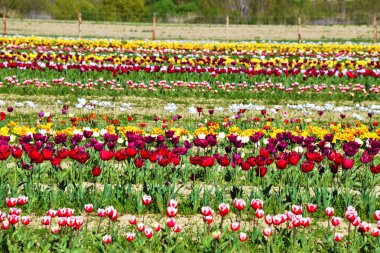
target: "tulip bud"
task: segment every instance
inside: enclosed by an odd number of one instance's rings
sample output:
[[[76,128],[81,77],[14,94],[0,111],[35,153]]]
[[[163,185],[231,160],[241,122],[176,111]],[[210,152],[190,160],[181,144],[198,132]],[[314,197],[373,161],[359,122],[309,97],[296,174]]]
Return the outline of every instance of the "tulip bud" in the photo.
[[[12,207],[16,206],[17,202],[17,199],[15,198],[6,198],[6,204],[8,207]]]
[[[236,222],[232,222],[230,225],[231,230],[234,231],[238,231],[240,228],[240,223]]]
[[[52,234],[56,234],[60,232],[61,228],[57,226],[51,228],[51,232]]]
[[[325,211],[326,215],[330,217],[334,215],[334,208],[332,207],[327,207]]]
[[[138,223],[137,226],[138,231],[141,232],[145,230],[145,226],[144,223]]]
[[[74,227],[74,226],[76,222],[76,218],[72,216],[71,217],[67,217],[67,225],[70,227]]]
[[[220,231],[217,231],[213,232],[213,237],[215,240],[219,240],[221,235],[221,232]]]
[[[105,235],[105,237],[104,235],[102,239],[103,243],[107,244],[111,243],[112,239],[111,235]]]
[[[373,228],[371,232],[371,235],[375,237],[379,237],[380,233],[380,229],[376,228]]]
[[[12,215],[17,215],[17,216],[21,214],[21,209],[15,208],[10,208],[9,214]]]
[[[308,203],[306,206],[306,208],[309,213],[313,213],[317,211],[318,207],[316,204]]]
[[[175,225],[172,229],[173,232],[178,233],[181,231],[181,225],[177,224],[175,224]]]
[[[240,211],[244,209],[246,205],[246,202],[242,199],[235,199],[233,203],[235,208],[239,210]]]
[[[90,213],[93,211],[93,204],[86,204],[84,207],[85,212]]]
[[[144,231],[144,234],[148,240],[149,239],[153,236],[153,230],[150,228],[146,228]]]
[[[343,237],[343,234],[339,233],[335,233],[334,238],[335,241],[338,242],[342,241]]]
[[[272,216],[270,215],[266,215],[265,220],[265,222],[269,225],[271,225],[273,222]]]
[[[49,216],[43,216],[41,220],[41,223],[44,225],[50,225],[51,219],[51,217]]]
[[[380,210],[376,210],[374,213],[374,218],[376,221],[380,221]]]
[[[176,224],[176,220],[173,218],[168,218],[166,224],[169,228],[175,227],[173,226]]]
[[[263,208],[263,201],[259,199],[252,199],[251,204],[251,205],[254,210],[261,209]]]
[[[23,205],[27,203],[28,201],[28,197],[24,196],[19,196],[17,200],[18,204]]]
[[[57,215],[58,211],[56,210],[51,209],[49,210],[48,210],[46,214],[48,215],[46,216],[51,216],[49,217],[53,218]]]
[[[203,216],[211,216],[213,215],[213,211],[212,211],[211,207],[207,206],[203,206],[201,209],[201,212]]]
[[[58,225],[61,226],[66,226],[67,224],[67,218],[65,217],[58,217]]]
[[[3,221],[2,222],[2,228],[3,230],[7,230],[8,229],[10,225],[9,221],[5,220]]]
[[[302,206],[294,205],[292,205],[292,211],[295,215],[299,215],[302,214]]]
[[[170,206],[176,208],[178,207],[178,204],[176,200],[170,199],[169,203],[168,201],[168,206]]]
[[[98,216],[102,218],[106,216],[106,210],[104,209],[98,209]]]
[[[204,216],[203,220],[204,220],[205,223],[210,224],[213,222],[213,216]]]
[[[168,206],[166,210],[166,213],[168,217],[175,217],[177,214],[177,209],[171,206]]]
[[[262,218],[264,214],[264,211],[261,209],[257,209],[255,213],[255,216],[258,218]]]
[[[131,216],[129,219],[129,223],[132,225],[136,225],[137,224],[137,220],[136,216]]]
[[[135,233],[127,233],[126,235],[126,239],[128,242],[132,242],[133,241],[135,237]]]
[[[144,195],[142,198],[142,203],[145,205],[150,205],[152,202],[152,197],[148,195]]]
[[[339,226],[341,222],[341,218],[339,217],[332,217],[331,222],[333,226]]]
[[[157,223],[153,225],[153,227],[156,232],[160,232],[161,230],[161,225],[158,223]]]
[[[266,229],[262,229],[264,230],[262,231],[264,236],[268,236],[267,237],[271,235],[272,235],[272,229],[270,228],[264,228]]]
[[[27,225],[30,223],[30,217],[28,216],[22,216],[21,219],[21,223],[26,226]]]
[[[248,238],[247,234],[243,232],[240,232],[238,236],[238,237],[241,242],[245,242]]]
[[[219,212],[220,216],[224,217],[225,216],[228,214],[229,210],[229,205],[224,203],[223,203],[219,205]]]

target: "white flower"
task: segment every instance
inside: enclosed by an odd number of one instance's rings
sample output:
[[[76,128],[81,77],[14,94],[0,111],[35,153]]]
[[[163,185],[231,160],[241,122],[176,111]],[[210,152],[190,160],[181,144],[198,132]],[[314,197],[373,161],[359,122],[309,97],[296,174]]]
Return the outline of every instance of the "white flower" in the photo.
[[[6,103],[4,102],[6,101],[0,100],[0,106],[5,106]]]
[[[241,136],[240,138],[242,143],[248,143],[250,139],[249,138],[248,136]]]
[[[296,146],[294,149],[294,151],[296,151],[298,153],[302,153],[304,149],[300,146]]]
[[[222,138],[223,140],[226,136],[224,132],[220,132],[218,135],[218,138],[222,140]]]
[[[40,129],[39,132],[40,134],[45,135],[47,134],[47,130],[45,129]]]
[[[201,133],[199,134],[198,135],[198,139],[205,139],[206,135]]]
[[[215,107],[214,110],[218,112],[221,112],[225,109],[222,107]]]
[[[16,140],[16,136],[14,135],[10,135],[10,142],[12,143]]]
[[[178,108],[178,106],[176,104],[172,103],[168,103],[164,108],[167,112],[171,113],[175,112]]]
[[[192,106],[193,107],[189,107],[188,110],[188,112],[191,114],[197,114],[197,109],[196,108]]]
[[[48,112],[45,112],[44,115],[44,117],[48,118],[52,115]]]
[[[117,143],[121,144],[125,141],[124,140],[123,138],[118,138]]]
[[[99,137],[100,133],[98,132],[93,132],[93,135],[92,136],[96,138],[97,137]]]
[[[359,138],[355,138],[355,142],[356,142],[361,145],[363,145],[363,141]]]
[[[355,113],[353,113],[352,116],[354,118],[361,121],[365,119],[361,116]]]
[[[100,133],[102,136],[108,132],[106,129],[101,129]]]
[[[16,102],[15,101],[14,106],[19,108],[23,106],[24,104],[21,102]]]

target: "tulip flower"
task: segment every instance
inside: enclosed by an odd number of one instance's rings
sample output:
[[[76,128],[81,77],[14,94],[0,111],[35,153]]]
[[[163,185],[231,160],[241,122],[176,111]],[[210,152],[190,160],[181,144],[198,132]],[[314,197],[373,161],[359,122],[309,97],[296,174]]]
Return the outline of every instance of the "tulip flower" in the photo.
[[[374,213],[374,218],[376,221],[380,221],[380,210],[376,210]]]
[[[263,217],[264,213],[265,212],[261,209],[257,209],[255,213],[255,216],[260,219],[261,218]]]
[[[30,223],[30,217],[28,216],[21,216],[21,223],[26,226],[27,225]]]
[[[335,233],[334,236],[334,240],[335,242],[339,242],[343,240],[343,234],[339,233]]]
[[[145,226],[144,223],[138,223],[137,226],[138,231],[142,232],[143,231],[145,230]]]
[[[169,217],[174,217],[176,216],[178,211],[177,210],[177,209],[171,206],[168,206],[166,210],[166,215]]]
[[[306,208],[309,213],[313,213],[317,211],[318,207],[316,204],[308,203],[306,206]]]
[[[331,222],[332,225],[336,227],[340,225],[341,221],[341,218],[339,217],[332,217]]]
[[[255,210],[262,209],[263,207],[263,201],[259,199],[252,199],[251,204],[252,208]]]
[[[153,230],[152,229],[148,227],[149,228],[145,228],[144,233],[145,237],[148,239],[150,239],[153,235]]]
[[[159,223],[155,223],[153,226],[153,227],[156,232],[160,232],[161,230],[161,225]]]
[[[108,244],[111,243],[112,239],[111,235],[106,235],[102,237],[102,240],[104,244]]]
[[[240,223],[236,222],[232,222],[230,225],[231,230],[234,231],[238,231],[240,228]]]
[[[380,233],[380,229],[376,228],[373,228],[371,231],[371,235],[374,237],[379,237]]]
[[[50,225],[51,221],[51,217],[49,216],[43,216],[41,220],[41,223],[44,225]]]
[[[57,226],[51,228],[51,233],[54,234],[58,234],[60,232],[61,228]]]
[[[3,222],[2,220],[2,225],[1,225],[3,230],[7,230],[9,228],[10,224],[10,222],[6,220],[4,220]]]
[[[238,236],[238,237],[241,242],[245,242],[248,238],[247,234],[243,232],[240,232]]]
[[[132,242],[135,238],[135,233],[127,233],[125,237],[128,242]]]
[[[143,205],[150,205],[152,202],[152,197],[147,195],[145,195],[142,197],[142,201]]]
[[[28,201],[28,197],[24,196],[19,196],[17,200],[18,204],[21,205],[25,205]]]
[[[214,236],[212,237],[216,240],[219,240],[221,235],[221,233],[218,229],[218,231],[214,231],[212,235]]]
[[[6,204],[8,207],[12,207],[16,206],[17,202],[17,198],[6,198]]]
[[[246,204],[246,202],[242,199],[235,199],[233,203],[235,208],[240,211],[244,209]]]
[[[177,224],[176,223],[172,229],[173,232],[178,233],[181,231],[181,225]]]
[[[168,203],[168,207],[169,206],[176,208],[178,207],[178,202],[176,200],[172,199],[170,199]]]
[[[93,204],[86,204],[84,207],[85,212],[87,213],[91,213],[93,210]]]
[[[334,215],[334,208],[332,207],[327,207],[325,211],[326,215],[330,217]]]
[[[174,227],[175,223],[176,225],[176,220],[173,218],[168,218],[166,222],[166,225],[170,228]]]
[[[269,237],[271,234],[272,236],[272,229],[270,228],[264,228],[262,231],[264,236]]]
[[[137,220],[136,215],[135,217],[134,215],[129,218],[129,223],[132,225],[136,225],[137,224]]]

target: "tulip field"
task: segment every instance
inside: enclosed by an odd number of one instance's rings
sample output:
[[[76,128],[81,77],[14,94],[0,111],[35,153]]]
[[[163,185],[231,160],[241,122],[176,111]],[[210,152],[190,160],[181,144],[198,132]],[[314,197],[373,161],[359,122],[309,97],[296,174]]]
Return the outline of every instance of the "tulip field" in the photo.
[[[218,42],[160,41],[78,40],[63,38],[16,37],[0,37],[0,214],[1,232],[0,247],[3,252],[283,252],[380,252],[380,45],[344,43],[340,44],[265,42],[222,43]]]

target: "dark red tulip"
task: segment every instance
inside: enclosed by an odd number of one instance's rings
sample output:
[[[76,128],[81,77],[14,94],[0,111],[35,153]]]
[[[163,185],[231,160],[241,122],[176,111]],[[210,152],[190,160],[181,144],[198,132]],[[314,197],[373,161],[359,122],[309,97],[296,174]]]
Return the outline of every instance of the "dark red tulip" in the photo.
[[[101,168],[98,166],[94,166],[92,170],[92,175],[96,177],[100,175],[101,173]]]
[[[301,171],[305,173],[311,172],[312,171],[314,167],[314,163],[311,161],[307,161],[303,162],[300,166]]]
[[[354,159],[352,159],[344,158],[341,165],[342,165],[342,168],[347,170],[352,169],[352,168],[354,164]]]

